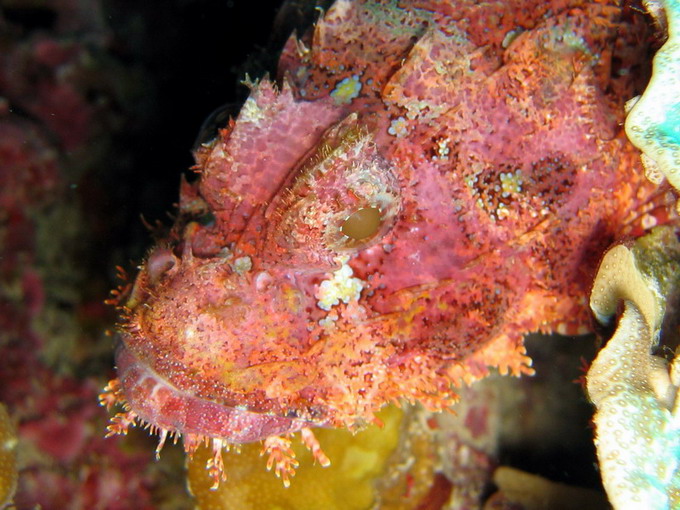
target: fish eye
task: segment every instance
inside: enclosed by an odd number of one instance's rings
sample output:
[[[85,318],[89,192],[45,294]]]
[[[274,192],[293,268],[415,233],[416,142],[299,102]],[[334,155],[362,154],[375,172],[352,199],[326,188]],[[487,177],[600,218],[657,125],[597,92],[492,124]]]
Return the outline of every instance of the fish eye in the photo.
[[[367,239],[375,235],[378,231],[382,223],[382,218],[379,208],[375,207],[363,207],[353,213],[346,218],[341,227],[341,232],[346,236],[356,241]]]

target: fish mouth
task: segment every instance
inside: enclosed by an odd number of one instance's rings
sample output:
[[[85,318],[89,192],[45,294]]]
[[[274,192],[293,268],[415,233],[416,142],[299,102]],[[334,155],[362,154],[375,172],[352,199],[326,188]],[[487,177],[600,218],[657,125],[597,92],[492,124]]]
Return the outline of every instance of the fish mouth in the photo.
[[[121,341],[116,349],[116,364],[121,398],[125,400],[125,407],[132,411],[138,421],[164,434],[196,437],[201,439],[216,438],[228,443],[247,443],[261,440],[274,436],[295,432],[315,424],[296,418],[291,418],[268,413],[253,412],[243,407],[228,405],[197,396],[176,387],[141,360]]]
[[[220,481],[226,481],[226,473],[221,451],[242,443],[263,441],[263,454],[268,454],[267,469],[274,468],[276,475],[283,479],[284,486],[288,486],[298,464],[291,446],[290,434],[300,431],[303,443],[322,466],[327,466],[331,463],[324,453],[310,428],[316,424],[297,418],[290,418],[267,413],[260,413],[202,398],[177,388],[140,359],[121,341],[116,350],[117,378],[111,381],[100,395],[100,403],[109,409],[115,405],[121,405],[124,410],[111,418],[107,436],[127,433],[130,426],[140,425],[159,435],[159,443],[156,452],[157,459],[168,435],[176,439],[182,435],[185,452],[191,457],[203,443],[213,451],[206,465],[206,469],[213,480],[212,488],[218,488]]]

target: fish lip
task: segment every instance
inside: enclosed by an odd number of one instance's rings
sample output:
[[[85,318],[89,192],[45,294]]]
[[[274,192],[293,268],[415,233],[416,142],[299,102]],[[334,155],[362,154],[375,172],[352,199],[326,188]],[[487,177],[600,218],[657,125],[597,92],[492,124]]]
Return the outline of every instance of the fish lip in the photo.
[[[224,404],[194,395],[175,386],[138,357],[120,340],[115,354],[118,377],[126,404],[141,422],[147,424],[153,429],[170,434],[188,435],[203,438],[218,438],[229,443],[238,444],[259,441],[269,437],[296,432],[304,428],[320,425],[296,418],[281,416],[276,414],[251,411],[244,407]]]

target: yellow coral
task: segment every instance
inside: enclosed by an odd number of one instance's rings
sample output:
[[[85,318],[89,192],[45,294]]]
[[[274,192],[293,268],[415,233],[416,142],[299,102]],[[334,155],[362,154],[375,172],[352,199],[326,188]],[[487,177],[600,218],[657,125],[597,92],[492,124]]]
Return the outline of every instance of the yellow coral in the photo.
[[[384,423],[383,429],[374,425],[356,434],[343,430],[315,430],[316,436],[333,463],[326,469],[313,462],[312,455],[297,439],[292,446],[300,465],[290,487],[286,488],[270,473],[264,470],[260,456],[261,444],[244,444],[239,454],[230,453],[225,456],[226,483],[221,484],[217,490],[211,490],[212,480],[204,467],[211,453],[208,449],[201,448],[188,465],[188,486],[201,509],[234,510],[260,509],[293,510],[319,509],[334,510],[356,510],[374,508],[378,503],[381,508],[415,508],[427,492],[433,481],[435,458],[434,448],[422,426],[422,416],[413,409],[405,412],[395,407],[388,407],[378,415]]]
[[[4,508],[7,504],[11,503],[16,488],[17,480],[17,466],[16,451],[17,439],[13,424],[5,406],[0,403],[0,508]]]
[[[576,508],[583,510],[598,510],[607,508],[607,501],[603,494],[595,490],[571,486],[557,482],[507,466],[499,466],[493,474],[493,483],[499,488],[499,492],[486,502],[483,510],[491,510],[499,508],[507,508],[516,506],[525,510],[543,510],[547,508],[554,510],[568,510]]]

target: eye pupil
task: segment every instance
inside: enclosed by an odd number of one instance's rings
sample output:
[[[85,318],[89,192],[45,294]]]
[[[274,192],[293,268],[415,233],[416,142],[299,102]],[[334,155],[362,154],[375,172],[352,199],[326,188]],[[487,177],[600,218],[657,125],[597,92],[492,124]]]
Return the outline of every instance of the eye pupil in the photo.
[[[348,237],[355,240],[359,240],[368,238],[374,235],[378,230],[382,222],[380,211],[377,207],[364,207],[356,211],[345,220],[341,228],[342,233]]]

